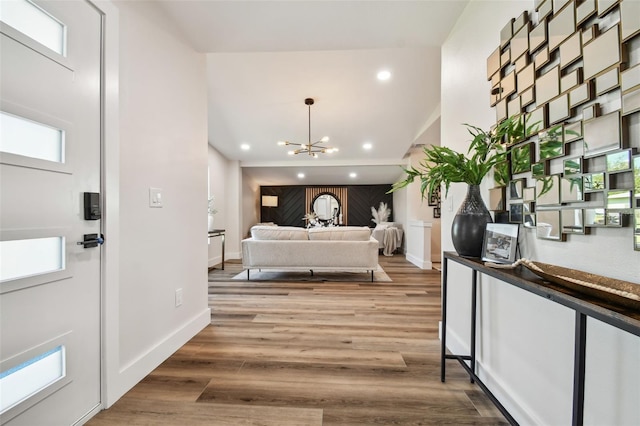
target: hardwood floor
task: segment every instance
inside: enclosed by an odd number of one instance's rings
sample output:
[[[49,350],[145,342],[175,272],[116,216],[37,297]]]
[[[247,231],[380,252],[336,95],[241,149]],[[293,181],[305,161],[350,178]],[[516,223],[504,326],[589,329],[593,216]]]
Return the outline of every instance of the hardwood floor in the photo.
[[[470,383],[462,368],[453,361],[448,361],[447,383],[440,383],[438,324],[440,317],[440,272],[419,270],[400,255],[389,257],[380,256],[380,264],[394,282],[356,282],[231,282],[230,278],[242,270],[239,261],[226,262],[224,271],[210,271],[209,300],[212,311],[212,323],[197,335],[112,406],[92,419],[88,425],[388,425],[492,425],[508,424],[479,389]]]

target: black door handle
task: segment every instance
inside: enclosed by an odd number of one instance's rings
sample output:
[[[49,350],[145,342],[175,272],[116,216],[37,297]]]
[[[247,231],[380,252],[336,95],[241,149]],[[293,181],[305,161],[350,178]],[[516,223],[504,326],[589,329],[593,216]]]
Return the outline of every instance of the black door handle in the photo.
[[[97,245],[102,245],[104,242],[104,235],[102,234],[85,234],[84,236],[84,240],[76,243],[78,244],[76,245],[81,245],[85,248],[91,248],[99,246]]]

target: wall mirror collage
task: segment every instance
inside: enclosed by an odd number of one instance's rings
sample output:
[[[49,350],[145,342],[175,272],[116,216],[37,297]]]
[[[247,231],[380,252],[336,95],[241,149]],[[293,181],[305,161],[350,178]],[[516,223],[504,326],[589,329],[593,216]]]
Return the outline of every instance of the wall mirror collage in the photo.
[[[571,234],[588,234],[591,227],[632,227],[632,248],[640,251],[640,81],[640,2],[629,0],[534,0],[534,8],[507,22],[501,32],[499,45],[487,60],[487,78],[490,82],[490,104],[496,108],[496,125],[511,116],[523,129],[521,136],[505,142],[508,150],[507,162],[494,168],[495,187],[490,190],[490,208],[498,219],[535,228],[537,238],[566,242]]]

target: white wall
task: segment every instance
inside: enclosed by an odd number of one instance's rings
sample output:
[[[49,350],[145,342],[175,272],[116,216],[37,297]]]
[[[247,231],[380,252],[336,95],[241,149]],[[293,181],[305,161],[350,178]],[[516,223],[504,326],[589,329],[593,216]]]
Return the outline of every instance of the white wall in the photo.
[[[403,239],[403,244],[402,249],[404,253],[406,253],[407,247],[407,242],[408,234],[407,236],[408,222],[408,211],[407,190],[400,190],[392,193],[393,201],[393,208],[392,215],[395,222],[399,222],[402,224],[404,232]],[[400,176],[397,180],[400,180]]]
[[[230,161],[209,144],[208,151],[209,185],[211,195],[215,197],[215,207],[218,211],[214,217],[214,224],[217,229],[225,229],[225,259],[236,259],[240,258],[239,242],[241,238],[241,221],[239,212],[241,211],[241,170],[237,161]],[[211,238],[208,250],[208,266],[213,266],[221,262],[221,246],[220,237]]]
[[[242,175],[242,201],[241,199],[242,210],[241,238],[249,237],[250,229],[251,227],[260,221],[260,185],[252,179],[244,172]]]
[[[422,195],[420,190],[421,182],[415,181],[407,187],[407,191],[408,209],[410,213],[410,220],[421,220],[432,224],[431,229],[431,261],[436,262],[441,262],[441,218],[434,218],[434,207],[428,205],[428,199],[421,199]],[[412,166],[418,167],[420,162],[424,158],[423,149],[413,149],[410,154],[409,161]]]
[[[569,424],[571,419],[574,314],[569,309],[483,276],[481,280],[479,331],[479,373],[520,424]],[[442,65],[442,112],[441,123],[442,145],[466,152],[469,136],[462,123],[466,122],[488,129],[495,121],[495,111],[488,106],[490,85],[486,80],[486,59],[499,43],[500,31],[508,21],[533,8],[533,1],[494,1],[472,0],[443,46]],[[640,389],[637,384],[640,380],[640,338],[591,320],[588,324],[587,383],[585,410],[585,424],[640,424]],[[571,235],[568,242],[555,242],[536,239],[531,231],[525,230],[521,240],[524,257],[634,282],[640,277],[640,252],[632,251],[631,228],[598,229],[590,235]],[[469,329],[469,270],[454,264],[449,264],[448,345],[454,353],[468,353]],[[455,213],[466,192],[466,185],[456,183],[443,203],[442,220],[442,246],[444,250],[453,250],[449,229]],[[489,179],[482,184],[483,196],[488,200]]]
[[[107,361],[105,405],[109,406],[166,358],[211,321],[207,298],[206,258],[207,198],[207,137],[205,56],[194,51],[166,29],[171,27],[156,11],[155,5],[145,2],[115,2],[119,12],[119,160],[119,200],[107,198],[108,203],[119,203],[119,209],[113,219],[119,225],[117,262],[120,268],[117,277],[107,275],[105,357]],[[149,208],[149,187],[162,188],[164,208]],[[176,289],[183,289],[183,306],[175,307]]]

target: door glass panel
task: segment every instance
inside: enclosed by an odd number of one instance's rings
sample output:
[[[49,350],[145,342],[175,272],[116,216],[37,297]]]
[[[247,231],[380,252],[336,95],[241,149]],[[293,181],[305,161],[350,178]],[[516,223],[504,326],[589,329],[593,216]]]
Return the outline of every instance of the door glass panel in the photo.
[[[64,149],[65,131],[39,123],[0,111],[0,151],[24,156],[56,162],[64,163]]]
[[[65,376],[66,372],[65,363],[65,350],[64,346],[59,346],[49,351],[44,353],[8,370],[0,372],[0,414],[19,403],[49,386]]]
[[[66,57],[66,26],[34,4],[26,0],[13,0],[11,1],[0,1],[0,20],[57,53]]]
[[[57,271],[65,269],[64,237],[49,237],[47,238],[42,238],[0,241],[0,282]]]

